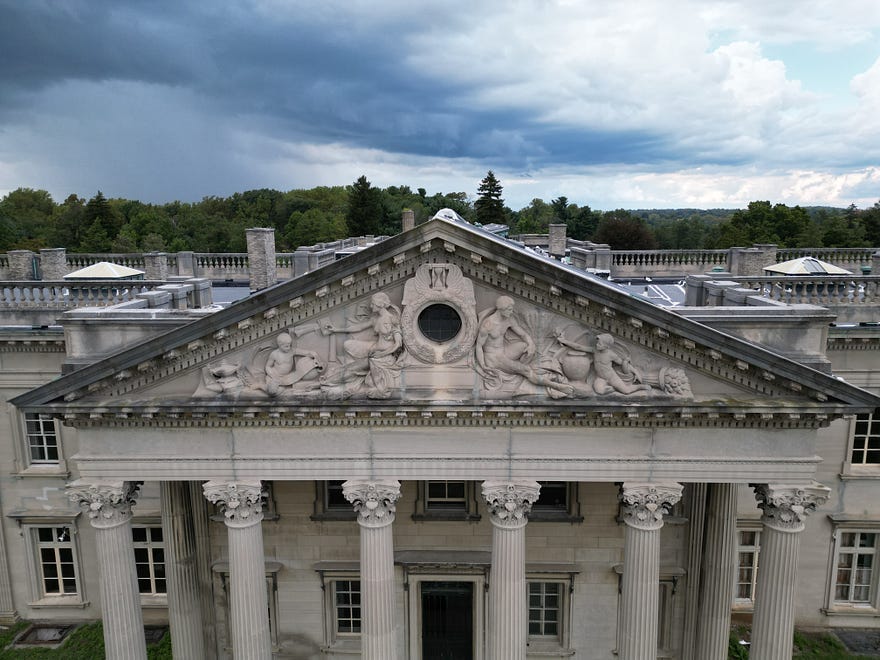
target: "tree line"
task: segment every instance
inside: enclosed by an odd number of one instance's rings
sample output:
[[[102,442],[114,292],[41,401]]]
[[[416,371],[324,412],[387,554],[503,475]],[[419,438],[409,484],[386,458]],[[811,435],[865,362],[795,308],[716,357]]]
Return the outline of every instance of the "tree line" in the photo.
[[[718,249],[762,243],[775,243],[782,247],[880,247],[880,201],[869,209],[789,206],[763,201],[752,201],[746,209],[668,209],[599,211],[570,202],[564,195],[546,202],[538,197],[517,211],[505,206],[501,181],[490,170],[477,186],[475,198],[465,192],[429,193],[422,187],[414,191],[408,186],[374,187],[364,175],[350,185],[281,191],[269,189],[250,190],[225,197],[210,196],[192,204],[178,201],[157,205],[119,198],[108,199],[99,191],[89,200],[72,194],[58,204],[47,191],[20,187],[0,199],[0,250],[64,247],[71,252],[144,252],[151,251],[246,252],[245,229],[252,227],[274,227],[277,248],[280,252],[351,236],[395,234],[400,231],[402,211],[412,210],[417,224],[426,221],[442,208],[450,208],[470,222],[485,225],[495,223],[507,225],[511,235],[547,232],[550,224],[566,224],[569,238],[610,244],[613,249]]]

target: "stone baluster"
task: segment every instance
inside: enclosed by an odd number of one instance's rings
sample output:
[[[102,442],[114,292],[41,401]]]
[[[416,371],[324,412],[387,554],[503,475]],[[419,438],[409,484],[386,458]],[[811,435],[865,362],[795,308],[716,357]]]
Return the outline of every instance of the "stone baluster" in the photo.
[[[624,565],[622,580],[619,658],[623,660],[654,660],[657,656],[659,592],[660,536],[664,516],[681,497],[682,485],[675,483],[637,483],[625,482],[621,489],[620,496],[625,532]]]
[[[131,507],[137,497],[138,482],[110,481],[89,482],[78,480],[67,485],[67,491],[71,501],[78,503],[88,515],[96,536],[96,548],[100,573],[101,599],[105,652],[107,660],[145,660],[147,656],[139,590],[137,584],[131,525]]]
[[[705,660],[727,660],[730,631],[730,617],[734,594],[737,546],[736,531],[736,484],[718,483],[708,485],[708,503],[706,515],[705,541],[700,589],[699,623],[697,627],[697,647],[695,657]]]
[[[162,481],[161,486],[161,509],[167,583],[169,619],[174,656],[183,660],[202,660],[206,655],[203,632],[204,624],[202,616],[194,522],[188,482],[178,482]]]
[[[757,576],[750,656],[751,660],[776,660],[792,657],[794,606],[800,532],[804,529],[805,517],[828,499],[830,489],[817,483],[808,485],[766,484],[753,484],[759,508],[763,511],[760,555]]]
[[[391,526],[395,518],[396,503],[400,495],[400,484],[397,480],[361,481],[350,480],[343,483],[343,496],[353,505],[360,528],[361,639],[363,660],[393,660],[398,657],[395,618],[393,538]]]
[[[211,481],[203,484],[204,496],[213,503],[221,505],[228,534],[230,598],[230,619],[233,655],[236,660],[268,660],[272,654],[269,624],[262,526],[262,489],[260,481],[247,481],[231,482]]]
[[[485,481],[482,485],[482,493],[488,505],[493,529],[487,638],[488,638],[488,660],[525,660],[528,629],[528,614],[526,598],[525,561],[525,528],[532,505],[538,498],[540,487],[536,481]]]

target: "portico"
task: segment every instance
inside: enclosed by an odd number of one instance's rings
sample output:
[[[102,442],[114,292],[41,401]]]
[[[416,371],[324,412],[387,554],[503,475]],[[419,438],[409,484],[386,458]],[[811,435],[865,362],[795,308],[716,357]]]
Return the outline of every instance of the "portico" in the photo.
[[[755,658],[782,658],[775,641],[791,630],[794,575],[786,571],[809,512],[829,496],[815,481],[818,434],[833,418],[874,409],[875,397],[832,377],[624,294],[584,275],[528,255],[460,225],[437,220],[329,267],[265,290],[251,298],[65,376],[14,400],[22,411],[57,417],[76,434],[69,494],[88,509],[97,540],[112,539],[98,558],[104,603],[113,595],[121,610],[104,609],[105,634],[120,646],[114,657],[140,657],[137,592],[121,588],[137,575],[128,520],[138,517],[137,492],[153,492],[161,510],[168,582],[168,610],[176,658],[348,657],[432,659],[430,644],[444,625],[475,660],[578,656],[640,660],[697,650],[700,659],[725,658],[732,592],[736,493],[755,483],[766,537],[755,603]],[[463,616],[439,615],[452,606]]]

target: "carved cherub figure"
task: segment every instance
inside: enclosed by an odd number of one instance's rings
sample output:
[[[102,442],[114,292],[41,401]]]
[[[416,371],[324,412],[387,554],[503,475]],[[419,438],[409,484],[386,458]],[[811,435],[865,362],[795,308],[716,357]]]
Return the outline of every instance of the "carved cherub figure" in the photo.
[[[301,350],[294,347],[292,337],[287,332],[282,332],[276,338],[277,348],[270,353],[265,366],[266,382],[266,392],[271,396],[275,396],[284,388],[291,387],[322,370],[324,365],[317,353],[313,351]]]
[[[625,394],[630,394],[637,391],[651,391],[651,386],[643,382],[643,375],[631,362],[629,358],[622,355],[614,350],[615,341],[612,335],[603,333],[597,336],[596,346],[594,352],[594,367],[596,375],[593,386],[595,391],[599,394],[608,394],[615,391]]]

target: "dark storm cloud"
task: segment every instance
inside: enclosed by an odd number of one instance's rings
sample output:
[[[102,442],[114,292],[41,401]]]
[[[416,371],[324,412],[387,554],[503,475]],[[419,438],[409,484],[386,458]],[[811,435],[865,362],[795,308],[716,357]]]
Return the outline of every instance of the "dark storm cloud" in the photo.
[[[554,135],[553,131],[534,123],[530,111],[506,109],[492,112],[471,107],[465,99],[476,90],[460,83],[426,76],[406,64],[404,38],[419,38],[412,15],[383,21],[378,29],[359,28],[327,17],[302,14],[296,21],[228,12],[205,3],[202,7],[170,2],[85,2],[53,3],[0,0],[0,44],[0,84],[6,104],[25,103],[29,93],[69,80],[125,80],[188,88],[206,97],[217,112],[248,116],[257,129],[271,130],[276,138],[322,142],[337,141],[354,146],[408,154],[507,161],[515,167],[537,166],[547,162],[603,162],[610,157],[623,163],[655,158],[650,145],[660,145],[656,138],[642,133],[593,133]]]

